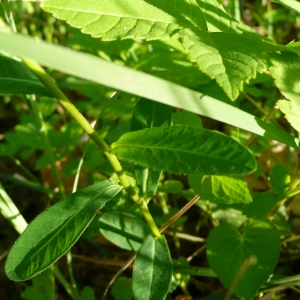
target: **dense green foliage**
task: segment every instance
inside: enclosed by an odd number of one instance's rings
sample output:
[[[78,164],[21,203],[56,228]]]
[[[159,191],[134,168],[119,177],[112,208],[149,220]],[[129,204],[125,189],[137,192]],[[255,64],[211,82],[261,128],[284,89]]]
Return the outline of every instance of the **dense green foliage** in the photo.
[[[7,290],[3,290],[3,299],[56,299],[55,290],[63,299],[90,300],[104,298],[118,300],[213,299],[297,299],[299,295],[299,267],[285,263],[298,258],[299,210],[298,198],[300,177],[298,168],[300,100],[299,96],[300,72],[300,7],[296,0],[253,1],[181,0],[103,0],[99,1],[67,0],[48,0],[40,3],[0,0],[0,221],[6,226],[0,233],[2,258],[8,254],[5,264]],[[32,279],[32,285],[22,290],[13,288],[16,282]],[[114,277],[114,266],[123,267]],[[17,238],[12,228],[22,236]]]

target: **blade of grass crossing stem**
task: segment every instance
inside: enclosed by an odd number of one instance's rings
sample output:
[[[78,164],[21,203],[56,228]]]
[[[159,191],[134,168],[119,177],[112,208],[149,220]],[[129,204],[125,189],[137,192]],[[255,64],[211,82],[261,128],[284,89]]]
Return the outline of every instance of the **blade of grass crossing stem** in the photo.
[[[61,201],[52,206],[41,214],[29,224],[27,228],[13,246],[8,256],[6,263],[5,270],[8,277],[12,280],[26,280],[36,275],[44,270],[55,262],[59,258],[75,243],[94,217],[97,210],[104,206],[105,203],[118,193],[121,189],[120,185],[115,185],[108,181],[103,181],[90,186],[70,195]]]
[[[82,53],[59,46],[50,44],[40,41],[36,41],[32,38],[24,37],[20,35],[0,32],[0,50],[12,53],[12,54],[32,59],[47,67],[53,68],[59,71],[110,87],[165,104],[176,107],[217,120],[230,124],[269,139],[273,139],[288,145],[299,150],[299,140],[254,116],[239,109],[208,96],[156,77],[154,76],[111,63],[94,56]]]
[[[163,236],[156,238],[150,235],[145,240],[137,254],[133,269],[133,292],[135,300],[164,300],[169,290],[172,278],[173,271],[171,258],[168,246],[165,237]]]

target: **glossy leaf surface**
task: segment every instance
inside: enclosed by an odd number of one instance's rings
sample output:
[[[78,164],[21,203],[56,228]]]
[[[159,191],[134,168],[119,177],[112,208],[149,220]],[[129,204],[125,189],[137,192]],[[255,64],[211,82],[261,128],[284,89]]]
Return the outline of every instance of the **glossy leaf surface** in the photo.
[[[150,235],[145,240],[138,252],[134,264],[132,281],[133,279],[133,285],[132,287],[135,300],[164,300],[168,292],[171,283],[173,270],[171,258],[168,246],[165,237],[163,236],[156,238]]]
[[[12,58],[6,57],[0,55],[0,95],[5,94],[35,94],[39,95],[50,96],[49,91],[45,88],[31,71],[27,68],[25,64]]]
[[[103,213],[99,218],[100,231],[104,236],[107,239],[119,247],[123,249],[133,251],[137,251],[140,247],[145,237],[149,235],[150,231],[144,221],[140,219],[135,216],[128,213],[115,211]]]
[[[212,202],[228,204],[237,203],[248,203],[252,201],[250,193],[248,189],[245,181],[243,177],[232,177],[209,175],[189,175],[189,183],[195,192],[200,195],[203,200],[208,200]]]
[[[42,213],[30,223],[23,233],[13,246],[6,261],[5,270],[8,277],[13,280],[26,280],[36,275],[44,270],[55,262],[59,258],[75,243],[94,217],[97,210],[101,208],[105,203],[121,190],[120,186],[114,185],[109,181],[102,181],[72,194],[54,205]]]
[[[159,103],[143,98],[141,98],[136,105],[133,114],[131,122],[131,126],[130,130],[135,131],[147,128],[157,127],[164,126],[168,126],[172,124],[172,107]],[[161,174],[161,170],[156,170],[149,167],[139,166],[141,165],[135,165],[135,174],[137,186],[139,189],[140,196],[147,202],[152,198],[156,191],[160,178]]]
[[[161,170],[177,173],[194,174],[210,174],[215,175],[244,174],[249,173],[255,170],[256,166],[255,160],[247,149],[234,140],[216,132],[196,128],[187,126],[170,126],[172,127],[151,128],[125,134],[117,142],[113,144],[110,153],[114,154],[120,158],[136,163]]]
[[[245,223],[242,234],[237,230],[225,225],[220,225],[211,231],[208,238],[207,249],[207,255],[209,263],[212,268],[226,288],[230,288],[234,280],[238,279],[235,285],[234,293],[239,299],[246,300],[252,300],[256,292],[272,273],[279,257],[280,245],[280,240],[277,228],[269,221],[257,221],[250,219]],[[247,261],[251,258],[252,265],[246,265]]]

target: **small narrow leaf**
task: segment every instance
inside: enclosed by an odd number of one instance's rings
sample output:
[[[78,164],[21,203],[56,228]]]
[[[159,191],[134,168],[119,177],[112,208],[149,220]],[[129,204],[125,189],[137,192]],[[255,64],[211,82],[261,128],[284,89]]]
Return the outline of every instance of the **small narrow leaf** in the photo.
[[[0,94],[34,94],[47,96],[51,96],[49,92],[41,83],[37,78],[22,62],[6,57],[0,55]]]
[[[125,250],[136,251],[139,249],[145,238],[147,236],[150,234],[150,230],[143,221],[135,216],[128,213],[115,211],[112,211],[103,213],[99,218],[98,221],[100,231],[104,236],[107,239],[114,244]]]
[[[134,263],[132,281],[133,279],[133,292],[135,300],[164,300],[169,290],[171,284],[173,271],[172,268],[172,262],[168,246],[164,236],[156,238],[150,235],[145,240],[142,246],[138,251],[136,259]]]
[[[280,253],[280,240],[277,228],[269,221],[256,221],[250,218],[244,225],[242,234],[237,230],[225,225],[221,225],[210,232],[207,245],[207,255],[209,263],[212,268],[226,288],[234,287],[234,293],[239,299],[248,300],[252,300],[256,292],[272,273]],[[252,264],[248,261],[252,259]]]
[[[273,2],[278,3],[288,8],[296,11],[296,12],[300,13],[300,3],[298,1],[294,0],[270,0]]]
[[[289,168],[281,163],[277,163],[272,169],[269,175],[270,179],[270,183],[273,189],[276,193],[281,194],[287,191],[288,191],[290,182],[291,180],[289,173]]]
[[[254,194],[253,197],[253,202],[248,204],[244,206],[243,214],[247,216],[249,218],[254,218],[259,219],[266,218],[279,201],[279,197],[275,194],[271,192],[261,192],[263,193]]]
[[[252,201],[252,199],[246,183],[243,177],[232,177],[209,175],[189,175],[188,179],[190,185],[196,193],[200,195],[202,200],[208,200],[212,202],[228,204],[237,203],[248,203]]]
[[[160,103],[154,102],[144,98],[141,98],[137,103],[134,110],[131,122],[131,131],[135,131],[147,128],[157,127],[164,126],[168,126],[172,124],[172,107]],[[147,202],[152,198],[156,191],[160,178],[161,174],[161,170],[154,170],[154,169],[138,165],[135,165],[135,172],[137,187],[139,188],[140,196]]]
[[[222,175],[232,175],[249,173],[255,170],[256,166],[255,160],[248,150],[233,139],[219,133],[193,127],[185,126],[173,126],[169,127],[151,128],[125,134],[117,142],[113,144],[110,153],[114,154],[119,157],[139,164],[158,169],[176,173],[197,174]]]
[[[26,280],[38,274],[50,266],[58,259],[75,243],[94,217],[97,211],[109,200],[121,190],[120,186],[114,185],[109,181],[102,181],[72,194],[54,205],[42,213],[30,223],[23,233],[13,246],[8,256],[5,267],[6,274],[12,280]]]
[[[249,80],[256,77],[257,72],[261,73],[266,69],[264,56],[259,47],[254,47],[254,42],[249,40],[243,36],[231,33],[218,32],[212,33],[204,31],[197,31],[189,29],[182,30],[183,45],[189,53],[189,57],[192,62],[196,62],[200,70],[216,81],[222,88],[231,100],[235,100],[243,89],[244,82],[249,83]]]

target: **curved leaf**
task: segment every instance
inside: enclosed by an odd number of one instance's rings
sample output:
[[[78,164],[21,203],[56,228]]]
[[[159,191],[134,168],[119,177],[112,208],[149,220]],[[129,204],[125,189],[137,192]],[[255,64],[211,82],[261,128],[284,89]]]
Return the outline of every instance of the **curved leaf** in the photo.
[[[254,171],[256,167],[256,163],[253,157],[247,149],[234,140],[222,134],[215,132],[188,126],[173,126],[169,127],[151,128],[125,134],[114,144],[109,152],[123,159],[160,170],[164,170],[175,173],[196,174],[224,175],[245,174]]]
[[[54,205],[42,213],[30,223],[23,233],[13,246],[8,256],[5,267],[6,274],[12,280],[26,280],[38,274],[54,263],[58,259],[75,243],[94,217],[97,210],[101,208],[105,203],[121,190],[120,185],[114,185],[109,181],[102,181],[72,194]]]
[[[203,200],[208,200],[212,202],[228,204],[237,203],[247,203],[252,201],[252,199],[246,183],[243,177],[229,177],[225,176],[205,175],[204,176],[198,175],[190,175],[188,179],[190,185],[196,193],[200,195]]]
[[[0,94],[34,94],[48,96],[52,95],[49,92],[37,78],[23,63],[11,58],[2,56],[0,54]]]
[[[109,241],[123,249],[133,251],[137,251],[142,244],[146,236],[150,234],[150,230],[147,226],[144,221],[140,219],[135,216],[128,213],[116,211],[104,212],[99,218],[98,221],[100,231],[104,236]]]
[[[135,300],[164,300],[169,290],[171,284],[173,271],[172,268],[172,262],[168,246],[165,237],[163,236],[156,238],[150,235],[145,240],[138,252],[133,267],[133,285],[132,287]]]
[[[16,34],[0,33],[0,49],[22,57],[28,57],[48,67],[97,83],[165,104],[192,112],[201,115],[235,126],[267,138],[276,140],[299,150],[299,140],[287,133],[263,121],[258,118],[239,109],[213,98],[200,93],[150,75],[105,61],[97,57],[71,50],[60,46],[49,44]]]
[[[234,288],[234,293],[239,299],[248,300],[252,300],[256,292],[272,273],[280,253],[280,239],[277,227],[269,221],[256,221],[250,218],[243,227],[243,232],[240,234],[237,230],[225,225],[220,225],[211,231],[208,238],[207,249],[207,256],[210,265],[221,281],[227,288]],[[245,264],[250,258],[254,258],[253,264]]]
[[[111,40],[129,38],[141,38],[151,40],[162,38],[168,38],[181,28],[184,23],[177,20],[171,15],[142,0],[133,0],[121,2],[117,0],[87,1],[51,0],[45,3],[44,9],[49,12],[53,13],[56,18],[65,20],[72,26],[79,28],[85,33],[90,34],[94,37],[102,37],[103,40]]]

